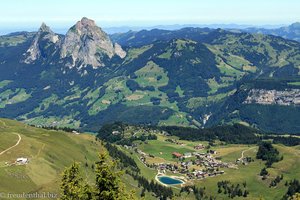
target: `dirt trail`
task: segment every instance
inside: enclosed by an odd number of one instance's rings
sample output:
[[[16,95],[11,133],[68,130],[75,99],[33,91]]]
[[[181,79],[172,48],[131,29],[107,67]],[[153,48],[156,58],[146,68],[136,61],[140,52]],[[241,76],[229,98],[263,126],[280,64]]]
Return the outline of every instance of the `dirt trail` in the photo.
[[[244,154],[245,152],[253,149],[257,147],[252,147],[246,150],[243,150],[240,158],[239,157],[240,160],[244,158]]]
[[[19,138],[16,144],[12,146],[1,152],[0,153],[1,156],[3,154],[15,147],[18,146],[22,139],[20,135],[21,134],[16,133],[12,133],[18,135]]]

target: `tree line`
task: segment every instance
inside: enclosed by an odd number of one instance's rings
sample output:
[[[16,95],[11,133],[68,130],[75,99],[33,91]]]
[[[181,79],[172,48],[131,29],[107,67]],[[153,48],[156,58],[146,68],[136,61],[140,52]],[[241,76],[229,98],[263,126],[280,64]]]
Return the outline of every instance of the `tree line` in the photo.
[[[131,125],[129,126],[134,126],[148,130],[157,130],[161,132],[165,131],[172,136],[177,136],[180,140],[201,141],[209,141],[220,140],[227,143],[234,144],[255,144],[259,143],[263,140],[267,140],[271,139],[273,144],[282,144],[288,146],[295,146],[300,144],[300,138],[292,136],[287,137],[270,135],[272,133],[265,133],[261,136],[257,136],[257,133],[261,134],[262,132],[256,129],[239,124],[235,124],[233,125],[227,125],[217,126],[209,128],[198,129],[189,127],[173,126],[160,126],[138,125]],[[129,125],[125,123],[121,122],[113,122],[115,123],[107,124],[103,125],[99,131],[97,137],[105,141],[122,145],[131,145],[133,141],[139,140],[143,141],[150,140],[156,140],[157,138],[155,134],[151,134],[139,136],[134,136],[127,138],[124,137],[124,128]],[[114,131],[118,131],[121,133],[115,135],[111,133]]]
[[[72,132],[74,131],[79,132],[79,130],[74,128],[66,127],[49,126],[44,126],[30,125],[30,126],[38,128],[40,128],[48,130],[54,130],[59,131],[59,130],[67,132]]]
[[[109,143],[107,143],[104,145],[107,150],[108,151],[110,156],[115,159],[120,160],[119,166],[120,164],[122,168],[130,167],[128,168],[130,168],[134,171],[140,172],[140,170],[135,161],[131,157],[126,155],[123,151],[120,150],[115,146]]]
[[[238,124],[233,124],[235,125],[226,125],[213,127],[211,128],[199,129],[184,127],[172,126],[160,127],[156,127],[159,129],[167,132],[171,135],[173,136],[177,136],[182,140],[199,141],[197,140],[208,141],[216,140],[218,139],[224,142],[235,144],[256,144],[259,140],[259,138],[255,135],[258,131],[258,130]]]
[[[291,135],[287,137],[281,136],[265,135],[264,135],[260,137],[262,138],[260,139],[268,140],[272,140],[274,144],[282,144],[288,146],[295,146],[300,145],[300,138],[293,136],[291,136]]]

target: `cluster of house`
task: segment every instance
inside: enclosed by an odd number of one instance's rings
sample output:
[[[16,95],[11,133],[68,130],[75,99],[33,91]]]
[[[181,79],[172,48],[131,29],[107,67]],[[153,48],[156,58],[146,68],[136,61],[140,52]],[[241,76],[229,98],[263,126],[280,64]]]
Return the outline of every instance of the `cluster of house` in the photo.
[[[212,153],[216,153],[214,150],[211,154],[211,152],[207,153],[197,153],[197,152],[182,154],[175,152],[174,151],[172,155],[177,157],[180,158],[192,157],[196,157],[196,159],[195,160],[185,161],[180,162],[180,164],[174,164],[166,163],[154,164],[150,167],[155,168],[161,173],[166,173],[166,171],[171,171],[169,172],[184,174],[186,175],[188,179],[202,179],[208,177],[216,176],[217,175],[224,174],[224,171],[220,171],[219,168],[234,168],[234,165],[223,162],[218,160],[213,157],[212,158]],[[193,169],[193,166],[201,166],[206,168],[202,170],[197,170]]]
[[[212,157],[213,154],[217,154],[217,151],[211,150],[210,150],[206,153],[197,153],[199,152],[187,153],[181,154],[177,152],[173,152],[172,154],[173,156],[182,160],[184,158],[196,157],[196,158],[193,162],[193,164],[208,167],[229,167],[229,164],[226,163],[216,159],[217,158]]]
[[[277,90],[254,89],[253,89],[249,92],[247,99],[242,103],[248,104],[253,103],[255,103],[268,105],[272,104],[287,105],[299,105],[300,103],[300,90],[298,89],[286,89],[281,91]]]
[[[197,150],[201,150],[205,148],[206,147],[202,144],[199,144],[193,147],[195,148],[193,149]]]
[[[205,166],[205,167],[210,168],[229,168],[230,165],[228,163],[224,162],[221,161],[216,159],[217,158],[212,157],[212,153],[194,153],[194,154],[196,157],[197,158],[195,162],[197,166],[198,165]],[[213,151],[214,154],[216,154],[216,151]]]
[[[186,153],[182,154],[177,152],[173,152],[172,154],[174,158],[178,158],[180,162],[174,163],[161,163],[147,164],[146,158],[151,156],[136,148],[135,150],[139,155],[140,160],[148,167],[153,169],[157,169],[159,173],[165,174],[167,170],[168,171],[174,173],[179,173],[185,175],[189,179],[201,179],[214,176],[219,175],[224,173],[224,171],[220,171],[219,168],[236,168],[236,166],[232,164],[223,162],[211,156],[218,153],[216,151],[210,150],[206,153],[200,153],[196,152],[190,153]],[[201,170],[194,170],[195,166],[200,166],[205,168]],[[195,159],[187,160],[185,158],[195,157]]]
[[[219,175],[224,174],[224,171],[220,171],[213,168],[211,169],[204,170],[192,171],[194,172],[187,173],[187,178],[190,179],[203,179],[209,177],[211,177]]]

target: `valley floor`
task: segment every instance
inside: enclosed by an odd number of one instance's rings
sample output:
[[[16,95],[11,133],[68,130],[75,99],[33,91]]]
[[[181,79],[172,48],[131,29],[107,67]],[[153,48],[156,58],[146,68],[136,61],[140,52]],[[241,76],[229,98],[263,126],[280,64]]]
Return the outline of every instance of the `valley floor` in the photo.
[[[256,159],[256,154],[258,149],[258,145],[248,145],[222,144],[220,143],[210,147],[218,153],[212,156],[223,162],[230,163],[237,168],[220,167],[219,170],[224,172],[224,174],[198,179],[188,179],[187,175],[183,173],[167,170],[163,171],[165,175],[181,177],[185,177],[189,180],[183,186],[192,185],[201,188],[205,188],[205,195],[216,197],[216,199],[229,199],[228,194],[218,193],[217,183],[221,181],[230,181],[231,184],[241,185],[246,181],[246,189],[250,194],[246,197],[236,197],[233,199],[250,199],[248,200],[263,199],[268,200],[281,199],[287,190],[286,181],[289,181],[300,176],[300,171],[298,167],[300,164],[300,146],[290,147],[282,145],[274,145],[283,157],[282,161],[273,164],[272,168],[268,168],[269,174],[266,180],[262,180],[260,173],[261,169],[265,167],[265,162]],[[132,157],[137,163],[141,170],[141,174],[149,180],[154,180],[159,170],[148,166],[161,163],[169,163],[180,166],[183,162],[172,156],[172,152],[179,152],[182,154],[192,152],[205,153],[208,149],[196,150],[193,148],[200,143],[208,146],[208,142],[204,141],[190,142],[192,141],[179,140],[176,137],[159,135],[157,140],[152,140],[144,142],[136,142],[137,148],[141,151],[139,152],[126,146],[119,146],[120,149]],[[174,199],[195,199],[194,194],[180,193],[181,185],[176,185],[172,187],[176,195]],[[270,183],[277,177],[283,175],[283,179],[276,187],[270,187]],[[202,168],[196,165],[192,165],[189,168],[190,171],[201,170]],[[195,156],[184,159],[184,162],[195,161]],[[177,144],[166,141],[168,139],[172,139],[176,140]],[[247,162],[245,158],[252,158],[252,162]],[[151,195],[146,195],[146,199],[152,199]],[[144,157],[146,162],[140,159]]]

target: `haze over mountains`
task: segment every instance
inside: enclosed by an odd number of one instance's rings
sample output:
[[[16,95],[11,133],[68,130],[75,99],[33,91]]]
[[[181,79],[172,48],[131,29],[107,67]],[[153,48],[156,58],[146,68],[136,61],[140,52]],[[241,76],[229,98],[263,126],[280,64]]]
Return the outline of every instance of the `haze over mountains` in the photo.
[[[144,26],[105,26],[101,28],[108,34],[122,33],[130,31],[152,30],[153,29],[174,30],[176,30],[188,27],[201,28],[210,28],[215,29],[219,28],[226,29],[266,29],[270,30],[288,27],[289,25],[280,24],[266,25],[261,25],[239,24],[234,24],[236,23],[228,24],[219,24],[215,23],[217,24],[174,24],[166,25]],[[22,25],[18,27],[2,27],[2,30],[0,30],[0,35],[3,35],[15,32],[24,31],[31,32],[33,32],[37,29],[31,27],[25,26],[22,29]],[[60,34],[64,34],[68,31],[68,27],[65,26],[60,24],[60,25],[52,27],[55,32]]]
[[[124,121],[132,123],[140,123],[164,125],[175,125],[205,127],[225,123],[241,123],[257,127],[266,131],[296,133],[300,131],[299,125],[300,101],[298,94],[300,90],[300,59],[299,26],[294,24],[287,28],[270,30],[246,29],[242,31],[204,28],[185,28],[177,30],[161,30],[157,29],[108,35],[90,19],[82,18],[63,35],[55,33],[44,23],[36,33],[21,32],[0,37],[0,91],[1,95],[0,108],[0,116],[19,119],[35,125],[66,126],[88,130],[97,130],[102,124],[113,121]]]

